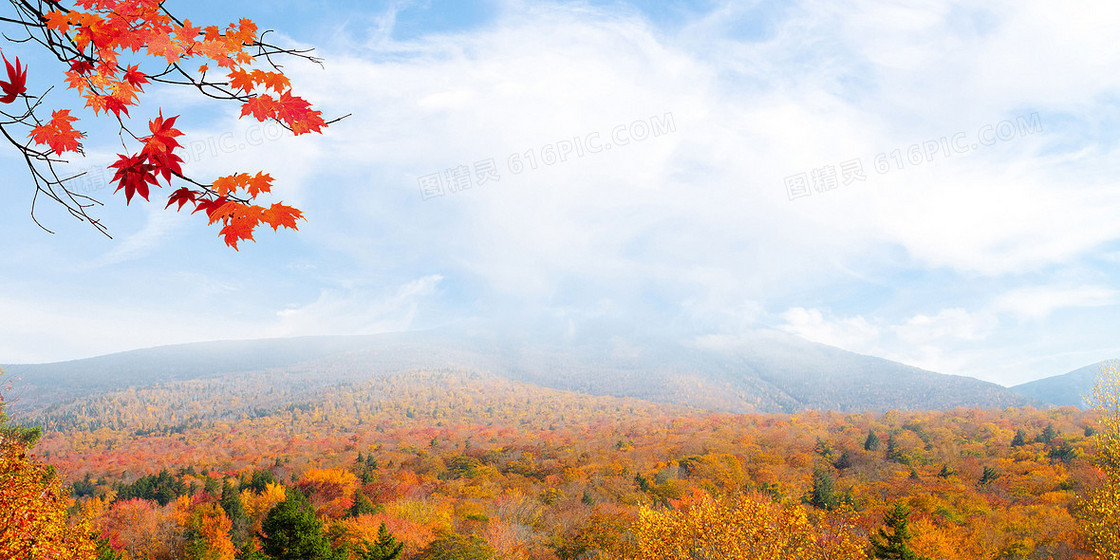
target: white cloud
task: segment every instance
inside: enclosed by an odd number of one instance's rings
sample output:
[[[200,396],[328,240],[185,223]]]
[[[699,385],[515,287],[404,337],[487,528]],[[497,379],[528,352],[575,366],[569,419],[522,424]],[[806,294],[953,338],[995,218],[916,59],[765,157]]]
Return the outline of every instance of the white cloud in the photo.
[[[921,314],[914,315],[894,324],[882,318],[868,319],[862,316],[836,317],[819,310],[796,307],[781,314],[785,323],[781,329],[804,338],[859,353],[874,355],[941,373],[962,373],[975,365],[974,345],[985,341],[999,324],[994,316],[987,312],[972,313],[960,308],[944,309],[933,315]]]
[[[997,297],[992,304],[997,311],[1009,313],[1022,320],[1036,320],[1045,318],[1055,311],[1068,308],[1109,306],[1117,303],[1118,291],[1102,286],[1061,287],[1057,286],[1037,286],[1011,290]]]
[[[838,318],[826,317],[820,310],[794,307],[781,314],[785,322],[781,329],[809,340],[861,353],[872,353],[878,346],[881,331],[861,316]]]
[[[277,313],[280,323],[266,328],[273,336],[344,334],[372,334],[409,330],[420,304],[435,293],[442,278],[438,274],[416,279],[398,287],[394,294],[377,297],[378,290],[367,287],[356,287],[324,290],[315,302],[283,310]]]
[[[894,331],[903,343],[917,345],[936,343],[946,339],[956,339],[970,341],[983,341],[997,324],[995,318],[986,313],[972,313],[960,308],[943,309],[934,316],[921,314],[913,316],[900,325],[893,327]]]

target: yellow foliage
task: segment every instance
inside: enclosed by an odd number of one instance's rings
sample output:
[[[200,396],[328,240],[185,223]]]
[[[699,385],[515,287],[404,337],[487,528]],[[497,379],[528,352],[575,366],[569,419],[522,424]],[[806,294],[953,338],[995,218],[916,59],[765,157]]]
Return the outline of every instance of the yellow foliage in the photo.
[[[263,491],[256,493],[249,489],[243,490],[240,497],[247,516],[252,520],[252,526],[254,534],[261,530],[261,524],[269,511],[277,504],[286,500],[286,491],[282,485],[275,483],[268,483]]]
[[[1098,464],[1106,477],[1100,484],[1090,490],[1088,496],[1081,504],[1082,528],[1091,548],[1102,560],[1120,560],[1120,533],[1117,529],[1117,521],[1120,517],[1120,362],[1113,361],[1103,365],[1094,393],[1094,403],[1101,414],[1099,421],[1103,428],[1096,435]]]
[[[810,523],[803,506],[777,504],[765,495],[754,495],[716,500],[705,494],[688,499],[677,509],[660,510],[642,506],[634,531],[638,541],[636,560],[662,560],[668,558],[700,558],[727,560],[830,560],[866,559],[861,542],[851,530],[838,534],[825,535]]]
[[[376,542],[379,528],[381,523],[385,523],[388,531],[401,542],[405,544],[405,553],[409,554],[422,549],[437,538],[435,532],[428,526],[390,516],[385,514],[363,515],[351,517],[336,522],[334,526],[339,530],[338,538],[332,544],[336,546],[343,544],[358,545],[364,541]]]
[[[447,503],[438,503],[429,499],[403,499],[385,504],[385,511],[388,516],[431,527],[437,531],[443,530],[449,532],[452,528],[452,506]]]
[[[22,442],[4,438],[4,433],[0,430],[0,558],[16,560],[65,559],[83,560],[96,558],[96,545],[91,538],[91,530],[85,519],[72,526],[68,522],[67,508],[71,505],[68,491],[48,468],[31,458]]]

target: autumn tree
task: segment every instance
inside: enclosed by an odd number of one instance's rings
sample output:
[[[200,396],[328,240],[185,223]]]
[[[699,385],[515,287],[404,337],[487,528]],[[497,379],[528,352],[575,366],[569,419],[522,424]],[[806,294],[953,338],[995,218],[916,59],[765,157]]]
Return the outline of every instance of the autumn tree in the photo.
[[[185,542],[182,556],[183,560],[234,560],[237,549],[230,537],[231,523],[229,518],[221,507],[215,504],[204,504],[192,507],[189,499],[184,497],[179,500],[178,509],[182,510],[180,524],[185,530]]]
[[[775,560],[862,559],[866,557],[854,533],[846,530],[840,539],[823,539],[809,522],[804,507],[778,504],[765,495],[752,495],[715,500],[706,494],[699,494],[679,502],[675,508],[660,510],[642,506],[634,531],[638,543],[634,560],[661,560],[667,558],[691,558]]]
[[[494,560],[494,553],[484,540],[478,537],[450,533],[442,536],[433,541],[416,556],[414,560]]]
[[[1096,462],[1103,475],[1102,480],[1088,492],[1080,507],[1079,515],[1085,535],[1093,551],[1103,560],[1120,560],[1120,531],[1117,527],[1117,517],[1120,513],[1120,362],[1112,361],[1102,366],[1093,394],[1092,402],[1100,414],[1099,420],[1101,427],[1094,436],[1096,443]]]
[[[2,53],[7,77],[0,82],[0,133],[13,147],[27,167],[34,192],[31,207],[32,220],[48,231],[35,217],[36,203],[43,197],[61,205],[76,218],[106,234],[107,228],[90,213],[99,202],[72,189],[74,158],[84,157],[83,142],[88,138],[79,125],[80,116],[106,119],[118,130],[122,151],[109,167],[117,191],[123,191],[127,205],[136,195],[148,201],[153,187],[172,188],[165,205],[204,213],[209,223],[219,225],[226,244],[236,249],[239,241],[252,240],[255,228],[262,224],[295,229],[303,213],[278,201],[265,206],[261,199],[272,189],[273,179],[268,173],[235,173],[210,179],[189,176],[184,168],[182,136],[177,116],[165,115],[159,110],[139,111],[144,88],[159,84],[191,91],[213,101],[240,104],[242,117],[278,123],[295,135],[321,132],[329,123],[306,100],[294,94],[288,78],[277,61],[286,56],[319,63],[308,51],[284,48],[271,43],[249,18],[224,26],[200,26],[174,15],[158,0],[79,0],[68,6],[53,0],[11,0],[11,13],[0,16],[9,45]],[[28,73],[46,74],[85,100],[83,109],[58,107],[46,96],[53,88],[31,94],[28,88]],[[35,49],[58,62],[53,68],[25,66],[19,56]]]
[[[91,560],[97,557],[97,545],[87,521],[79,519],[71,521],[68,512],[71,502],[68,490],[51,468],[41,463],[31,455],[29,449],[38,437],[38,431],[8,425],[5,409],[5,390],[0,390],[0,558],[15,560],[61,559]]]

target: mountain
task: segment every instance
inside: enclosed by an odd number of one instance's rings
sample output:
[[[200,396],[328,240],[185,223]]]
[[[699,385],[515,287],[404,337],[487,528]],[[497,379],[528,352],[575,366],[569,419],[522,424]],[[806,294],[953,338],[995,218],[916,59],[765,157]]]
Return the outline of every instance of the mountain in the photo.
[[[36,409],[94,392],[266,370],[295,371],[325,383],[348,383],[392,373],[447,368],[480,372],[523,383],[593,395],[626,397],[728,412],[795,412],[809,409],[845,411],[950,409],[956,407],[998,408],[1031,404],[1035,401],[997,385],[966,377],[939,374],[879,358],[852,353],[776,331],[762,330],[734,339],[705,338],[686,342],[661,338],[601,334],[529,336],[528,330],[514,331],[476,327],[363,336],[321,337],[214,342],[160,347],[61,363],[3,366],[12,377],[21,379],[22,399],[17,408]]]
[[[1086,406],[1086,398],[1090,396],[1101,368],[1110,361],[1101,361],[1066,373],[1015,386],[1011,388],[1015,392],[1032,399],[1058,406],[1071,406],[1081,408]]]

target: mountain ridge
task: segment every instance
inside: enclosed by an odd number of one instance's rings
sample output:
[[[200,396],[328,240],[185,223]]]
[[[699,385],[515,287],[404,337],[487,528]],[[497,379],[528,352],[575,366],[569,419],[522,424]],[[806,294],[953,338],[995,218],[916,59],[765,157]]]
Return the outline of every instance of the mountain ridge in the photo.
[[[663,338],[601,335],[530,337],[522,332],[477,328],[470,330],[445,329],[369,335],[265,339],[181,344],[122,352],[80,360],[42,364],[14,364],[3,368],[13,377],[22,378],[26,407],[38,408],[97,391],[299,366],[314,374],[347,381],[403,371],[450,367],[485,372],[523,383],[596,395],[626,397],[726,412],[796,412],[810,409],[847,411],[948,409],[958,407],[999,408],[1037,404],[1035,400],[994,384],[966,377],[941,374],[808,341],[780,331],[760,330],[717,345],[704,338],[685,342]]]
[[[1078,408],[1087,408],[1087,398],[1091,396],[1094,385],[1102,367],[1114,360],[1103,360],[1065,373],[1048,377],[1011,387],[1012,390],[1027,397],[1058,406],[1072,406]]]

